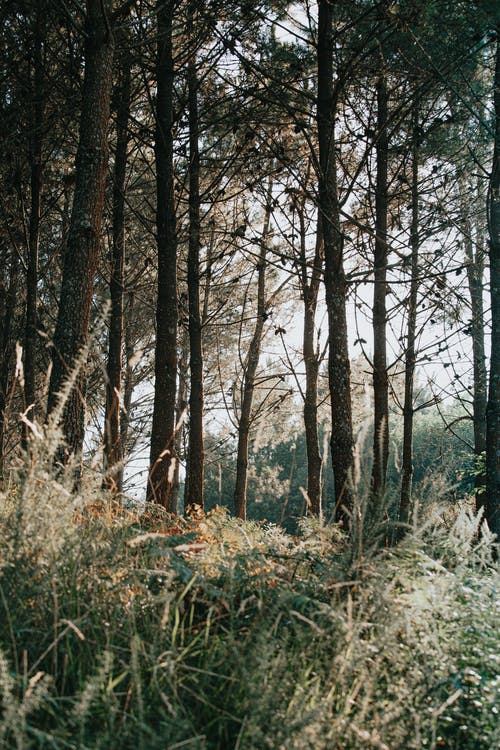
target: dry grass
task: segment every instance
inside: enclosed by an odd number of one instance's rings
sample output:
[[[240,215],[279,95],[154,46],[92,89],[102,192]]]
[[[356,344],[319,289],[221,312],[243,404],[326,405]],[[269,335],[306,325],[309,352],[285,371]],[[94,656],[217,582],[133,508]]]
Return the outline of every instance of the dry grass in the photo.
[[[479,520],[465,507],[441,520],[437,515],[397,548],[380,550],[360,560],[336,528],[305,520],[296,538],[274,526],[237,522],[220,510],[185,521],[171,518],[157,510],[126,509],[103,496],[98,477],[84,483],[78,495],[70,492],[63,476],[54,477],[47,435],[34,460],[26,462],[0,501],[0,746],[7,748],[168,749],[183,748],[322,750],[377,748],[489,750],[500,741],[498,718],[498,572],[491,559],[491,538],[478,536]]]

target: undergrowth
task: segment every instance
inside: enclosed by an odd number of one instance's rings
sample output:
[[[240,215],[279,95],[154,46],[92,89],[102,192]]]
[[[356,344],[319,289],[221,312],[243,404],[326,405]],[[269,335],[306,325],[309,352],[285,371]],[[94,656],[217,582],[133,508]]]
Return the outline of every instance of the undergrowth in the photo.
[[[354,558],[339,529],[303,520],[296,538],[276,526],[237,522],[220,510],[186,521],[170,518],[157,509],[140,512],[118,506],[101,493],[99,480],[83,483],[79,493],[71,492],[34,445],[32,456],[0,499],[0,740],[1,748],[78,748],[91,750],[246,749],[295,750],[459,748],[465,750],[488,750],[499,745],[498,572],[491,559],[491,542],[485,529],[478,543],[479,520],[465,506],[449,517],[438,515],[396,547]]]

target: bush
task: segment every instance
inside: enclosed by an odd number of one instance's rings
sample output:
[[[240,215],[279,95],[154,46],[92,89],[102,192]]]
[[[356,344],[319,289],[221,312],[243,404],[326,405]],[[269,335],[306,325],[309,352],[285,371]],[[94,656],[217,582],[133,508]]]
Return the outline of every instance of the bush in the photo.
[[[130,748],[269,749],[453,748],[487,750],[498,745],[498,572],[491,559],[491,541],[485,532],[478,545],[479,520],[467,508],[455,509],[453,517],[439,515],[397,548],[380,551],[368,559],[354,558],[339,529],[304,519],[296,537],[275,526],[236,521],[220,509],[190,521],[170,518],[160,511],[140,513],[116,505],[99,490],[100,481],[84,482],[78,494],[70,492],[63,479],[52,476],[50,451],[23,466],[16,482],[0,499],[0,745],[6,748]]]

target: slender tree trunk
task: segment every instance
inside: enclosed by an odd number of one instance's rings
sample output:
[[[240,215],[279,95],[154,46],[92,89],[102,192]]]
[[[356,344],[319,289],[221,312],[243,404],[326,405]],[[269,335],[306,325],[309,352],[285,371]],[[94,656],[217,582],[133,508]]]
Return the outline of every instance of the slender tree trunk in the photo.
[[[327,0],[319,0],[318,37],[317,49],[318,87],[317,121],[319,148],[319,206],[323,227],[325,262],[324,281],[328,316],[329,344],[328,369],[332,419],[331,451],[334,476],[335,498],[335,520],[341,520],[348,526],[349,511],[352,505],[351,481],[354,462],[354,450],[350,385],[350,365],[348,347],[346,309],[347,283],[343,266],[343,237],[340,227],[340,223],[335,152],[335,134],[336,94],[333,88],[333,5]]]
[[[76,163],[76,180],[71,219],[65,256],[59,309],[53,344],[53,365],[49,388],[48,413],[52,412],[58,401],[58,395],[64,382],[75,366],[78,356],[87,342],[89,319],[99,245],[108,157],[108,140],[107,135],[112,77],[113,41],[110,25],[112,0],[86,0],[85,45],[85,68],[79,141]],[[83,365],[66,402],[62,420],[66,446],[63,461],[73,454],[81,452],[84,438],[85,368]]]
[[[134,385],[133,367],[134,349],[131,331],[131,326],[126,322],[132,320],[134,315],[135,301],[134,292],[129,292],[126,308],[124,336],[125,336],[125,366],[124,381],[122,405],[120,419],[120,433],[121,455],[125,457],[128,452],[129,429]],[[119,470],[119,486],[123,488],[123,480],[124,466],[122,464]]]
[[[376,191],[375,196],[376,228],[374,262],[373,335],[374,348],[373,353],[374,432],[373,461],[371,483],[372,508],[376,516],[380,513],[385,491],[389,448],[389,402],[388,393],[386,313],[387,265],[388,254],[387,247],[388,177],[388,135],[387,131],[388,111],[388,95],[385,74],[382,72],[377,83],[377,130],[376,153]]]
[[[210,239],[208,243],[206,255],[205,282],[203,292],[202,326],[205,326],[208,320],[209,312],[209,304],[211,292],[213,265],[213,257],[215,245],[215,221],[212,217],[210,224],[211,224]]]
[[[0,359],[3,355],[3,348],[2,344],[4,327],[6,322],[6,314],[8,289],[10,285],[11,271],[9,267],[10,263],[10,254],[8,250],[7,243],[2,239],[0,239],[0,348]]]
[[[322,484],[322,458],[319,445],[318,426],[318,389],[319,353],[315,347],[315,319],[319,289],[322,275],[323,255],[323,242],[320,217],[318,216],[315,254],[310,282],[308,279],[305,248],[306,236],[303,210],[300,215],[301,247],[301,283],[304,301],[303,322],[303,355],[305,367],[306,385],[303,412],[306,442],[307,462],[307,494],[310,504],[308,508],[308,514],[315,516],[321,516]]]
[[[209,303],[211,290],[213,255],[215,244],[215,220],[211,220],[211,226],[210,239],[208,243],[206,260],[205,281],[203,292],[203,301],[201,323],[202,331],[208,320],[209,316]],[[181,349],[181,360],[179,363],[179,391],[177,401],[177,414],[176,419],[178,424],[182,412],[187,408],[188,386],[188,364],[187,351],[188,345],[184,340]],[[186,462],[186,471],[184,493],[184,505],[186,505],[189,482],[189,469],[188,462]],[[179,466],[177,461],[174,483],[174,488],[176,492],[176,498],[179,494]],[[181,446],[183,438],[183,434],[180,430],[175,437],[177,456],[180,452]]]
[[[418,129],[418,111],[415,107],[413,114],[412,173],[411,189],[412,197],[412,218],[410,234],[411,258],[411,270],[410,291],[408,303],[407,342],[405,356],[405,381],[403,415],[403,441],[402,472],[399,520],[403,523],[409,523],[411,515],[411,502],[413,466],[414,379],[416,360],[416,334],[419,276],[419,209],[418,205],[419,197],[419,179],[418,162],[419,158]]]
[[[169,511],[175,511],[171,506],[171,492],[175,468],[174,444],[177,366],[177,246],[174,192],[173,155],[173,95],[174,69],[172,47],[172,33],[174,6],[173,0],[157,0],[157,80],[155,157],[156,155],[157,209],[156,219],[158,262],[158,293],[156,318],[155,387],[147,497],[148,501],[157,502]]]
[[[266,314],[265,286],[266,280],[267,245],[266,241],[269,233],[271,214],[271,201],[270,196],[266,206],[259,258],[257,265],[258,275],[257,314],[255,326],[249,348],[242,386],[242,400],[238,426],[238,442],[236,476],[234,495],[234,511],[236,516],[241,519],[246,520],[249,438],[251,423],[253,398],[255,387],[255,379],[259,361],[263,331]],[[269,197],[272,192],[271,183],[269,189]]]
[[[203,367],[202,324],[200,308],[200,193],[199,189],[200,171],[198,113],[198,84],[196,66],[196,56],[194,52],[190,59],[188,69],[189,127],[190,160],[189,171],[189,231],[188,276],[189,329],[190,363],[189,430],[189,439],[185,512],[193,505],[204,506],[204,446],[203,423],[204,396],[203,387]],[[196,41],[192,38],[193,46]]]
[[[178,365],[178,383],[176,413],[176,431],[174,441],[176,460],[171,497],[171,506],[172,512],[177,513],[180,494],[180,457],[182,453],[184,431],[180,425],[187,408],[188,390],[188,365],[189,337],[187,332],[182,327],[180,338],[180,353]],[[185,480],[187,486],[188,480],[188,469],[186,466],[186,476]],[[186,488],[185,486],[184,498],[186,498]]]
[[[43,41],[42,18],[42,9],[38,0],[36,10],[33,59],[33,100],[30,142],[31,190],[31,201],[29,225],[27,273],[26,277],[26,310],[25,333],[24,380],[25,407],[33,406],[30,412],[30,419],[35,418],[36,389],[37,308],[38,264],[42,187],[42,155],[44,96],[44,77],[42,53]],[[27,448],[27,427],[23,423],[22,436],[23,447]]]
[[[493,162],[489,188],[488,213],[490,244],[489,243],[491,312],[492,324],[489,387],[486,418],[487,424],[485,516],[491,531],[500,539],[500,23],[497,30],[496,62],[494,88],[495,136]]]
[[[464,214],[464,241],[465,255],[467,262],[467,274],[469,293],[471,305],[471,334],[473,353],[473,410],[474,454],[479,458],[486,450],[486,416],[487,394],[487,374],[485,352],[484,314],[483,296],[484,254],[484,243],[480,233],[476,234],[477,244],[475,252],[474,248],[471,219],[467,214],[468,209],[465,205],[461,207]],[[486,480],[486,473],[482,471],[476,475],[476,509],[482,507],[484,503],[484,491]]]
[[[12,248],[10,262],[10,271],[8,284],[3,301],[0,334],[0,483],[4,477],[4,459],[6,420],[7,416],[6,412],[13,346],[12,336],[18,287],[19,263],[16,251]]]
[[[122,492],[122,474],[120,467],[122,456],[120,433],[120,404],[122,392],[122,370],[124,291],[125,234],[124,229],[126,168],[127,164],[128,132],[131,92],[131,63],[128,48],[128,36],[124,35],[122,40],[123,56],[120,66],[119,79],[116,89],[117,136],[113,182],[113,228],[112,265],[110,285],[111,308],[108,347],[104,448],[104,459],[106,474],[105,485],[112,491],[118,493]]]

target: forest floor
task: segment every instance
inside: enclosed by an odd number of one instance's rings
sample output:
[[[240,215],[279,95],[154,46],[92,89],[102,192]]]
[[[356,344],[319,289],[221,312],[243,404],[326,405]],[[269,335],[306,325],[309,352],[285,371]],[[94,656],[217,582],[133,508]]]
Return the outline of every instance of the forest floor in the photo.
[[[97,485],[76,497],[39,466],[30,469],[0,497],[0,747],[105,750],[247,749],[296,750],[451,748],[489,750],[500,745],[499,575],[491,557],[491,538],[477,535],[480,521],[465,505],[428,513],[429,523],[394,547],[347,542],[337,528],[304,519],[296,536],[287,535],[277,526],[235,521],[221,509],[189,521],[176,520],[154,510],[140,516],[104,500]]]

